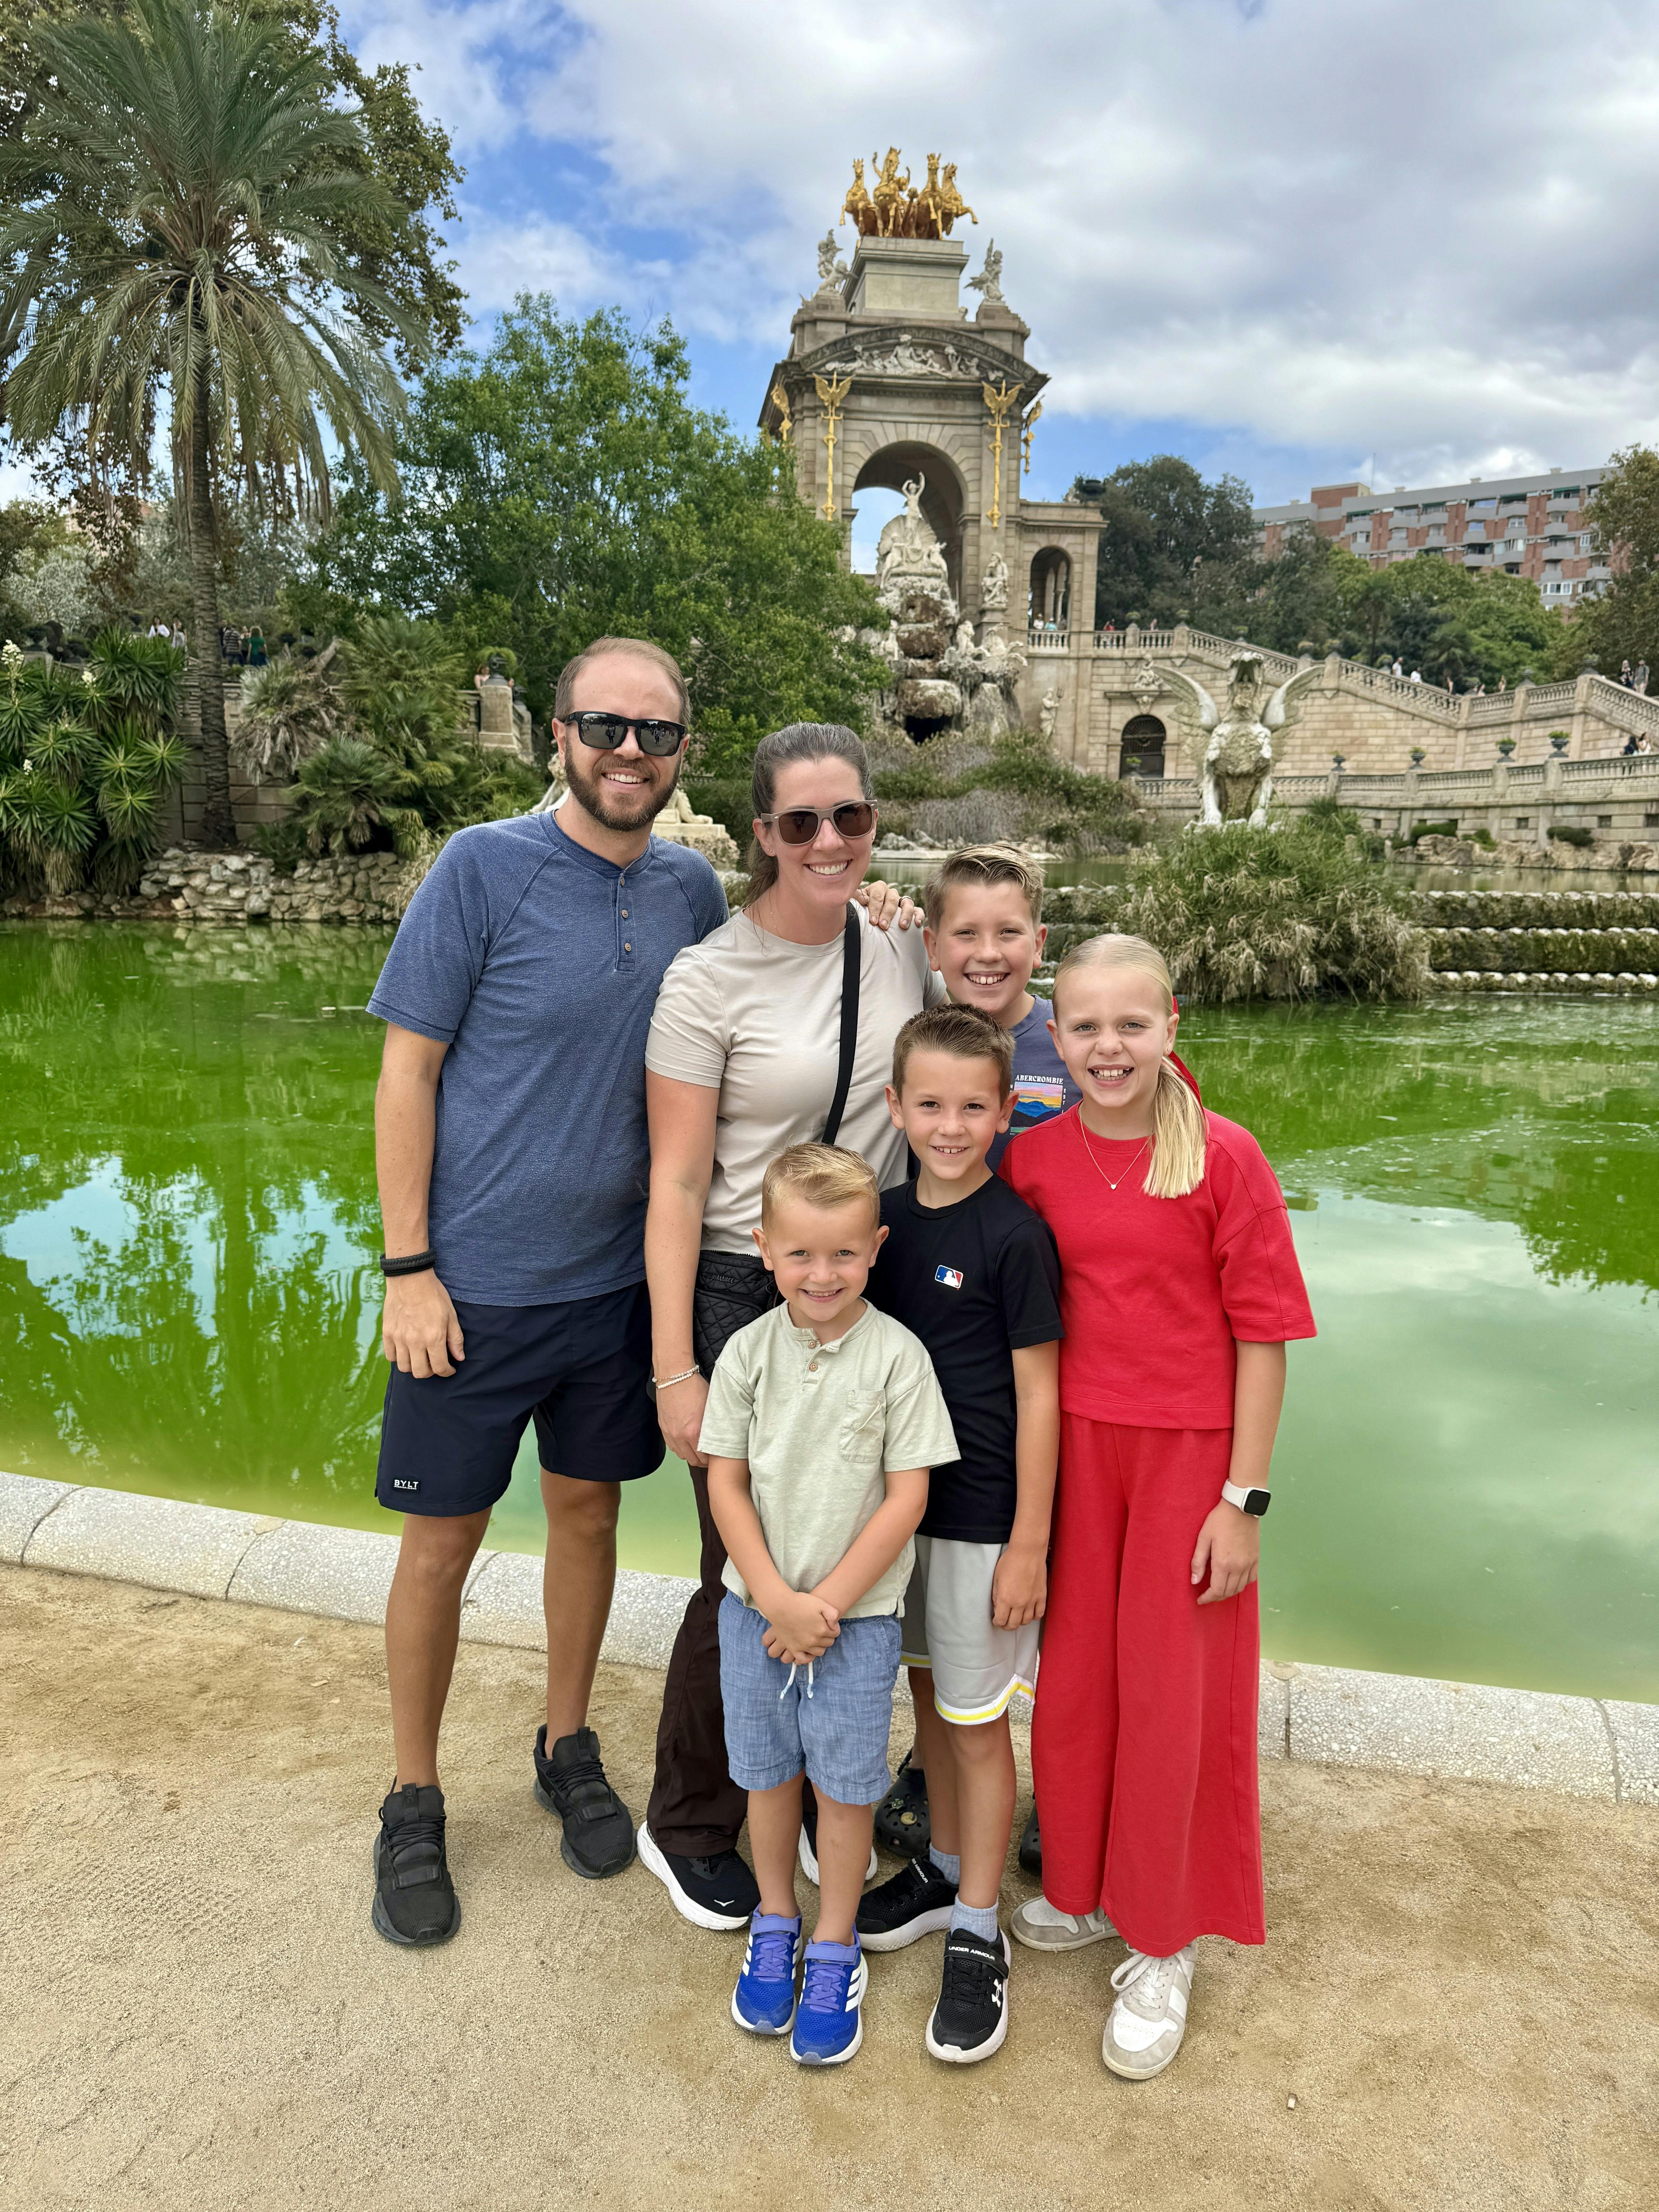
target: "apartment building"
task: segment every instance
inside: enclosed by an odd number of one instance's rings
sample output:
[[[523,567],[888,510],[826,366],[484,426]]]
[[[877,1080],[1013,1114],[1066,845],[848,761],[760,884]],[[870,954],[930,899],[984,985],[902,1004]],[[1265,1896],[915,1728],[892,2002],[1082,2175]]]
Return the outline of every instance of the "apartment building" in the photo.
[[[1256,544],[1264,559],[1276,556],[1288,531],[1310,526],[1378,568],[1425,553],[1478,570],[1531,578],[1547,604],[1567,604],[1599,591],[1611,574],[1605,558],[1597,556],[1586,509],[1591,493],[1608,471],[1596,468],[1579,471],[1556,470],[1521,477],[1413,489],[1398,485],[1386,496],[1358,482],[1312,488],[1309,499],[1254,510]]]

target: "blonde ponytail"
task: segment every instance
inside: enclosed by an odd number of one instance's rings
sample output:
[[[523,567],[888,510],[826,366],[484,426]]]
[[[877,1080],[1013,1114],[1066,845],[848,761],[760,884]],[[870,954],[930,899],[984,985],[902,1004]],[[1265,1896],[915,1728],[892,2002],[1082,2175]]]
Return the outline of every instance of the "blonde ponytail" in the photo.
[[[1153,1197],[1175,1198],[1188,1194],[1201,1182],[1205,1171],[1207,1133],[1206,1115],[1198,1098],[1166,1056],[1159,1064],[1152,1109],[1153,1138],[1142,1190]],[[1060,984],[1069,972],[1082,967],[1129,967],[1148,975],[1159,990],[1166,1017],[1175,1010],[1172,983],[1165,960],[1146,939],[1126,934],[1106,933],[1073,945],[1059,963],[1054,979],[1054,997],[1058,1001]]]

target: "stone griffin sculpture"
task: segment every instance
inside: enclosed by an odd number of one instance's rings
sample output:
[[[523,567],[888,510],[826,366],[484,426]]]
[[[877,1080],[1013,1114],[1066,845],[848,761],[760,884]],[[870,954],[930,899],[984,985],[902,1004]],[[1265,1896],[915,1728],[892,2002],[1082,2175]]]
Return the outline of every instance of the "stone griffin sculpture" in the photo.
[[[1255,648],[1240,645],[1231,655],[1226,706],[1224,714],[1202,684],[1173,667],[1160,671],[1166,688],[1176,693],[1196,721],[1203,749],[1200,758],[1200,827],[1218,827],[1227,822],[1244,821],[1253,827],[1266,828],[1273,785],[1273,733],[1283,726],[1303,688],[1319,675],[1317,667],[1299,672],[1261,703],[1265,684],[1262,654]]]

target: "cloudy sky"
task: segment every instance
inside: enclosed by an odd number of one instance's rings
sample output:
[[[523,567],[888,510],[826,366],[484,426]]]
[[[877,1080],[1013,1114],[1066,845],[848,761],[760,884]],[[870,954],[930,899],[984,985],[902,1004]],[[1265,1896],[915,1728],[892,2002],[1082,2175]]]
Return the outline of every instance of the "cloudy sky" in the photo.
[[[926,149],[942,149],[981,218],[970,250],[994,237],[1005,253],[1004,291],[1031,326],[1030,356],[1052,374],[1030,490],[1057,496],[1076,474],[1163,449],[1242,474],[1265,502],[1356,473],[1377,486],[1601,461],[1620,443],[1659,437],[1659,0],[957,0],[951,7],[833,0],[347,0],[345,25],[366,59],[416,62],[419,94],[448,126],[469,173],[453,244],[483,332],[520,289],[550,289],[567,311],[618,301],[637,314],[669,313],[691,341],[699,398],[750,427],[799,295],[816,284],[815,243],[836,215],[854,155],[897,143],[920,173]]]

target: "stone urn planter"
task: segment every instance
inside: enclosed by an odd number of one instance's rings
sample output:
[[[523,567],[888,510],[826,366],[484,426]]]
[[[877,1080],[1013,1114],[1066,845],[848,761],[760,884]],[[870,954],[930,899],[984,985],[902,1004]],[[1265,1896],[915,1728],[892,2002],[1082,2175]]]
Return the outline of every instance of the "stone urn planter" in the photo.
[[[1504,737],[1497,740],[1497,750],[1501,758],[1506,763],[1516,750],[1516,740],[1512,737]]]
[[[1553,755],[1559,757],[1565,755],[1570,740],[1570,733],[1564,731],[1553,731],[1549,733],[1549,741]]]
[[[1421,746],[1414,746],[1410,749],[1409,759],[1413,769],[1420,769],[1426,757],[1426,749]]]

